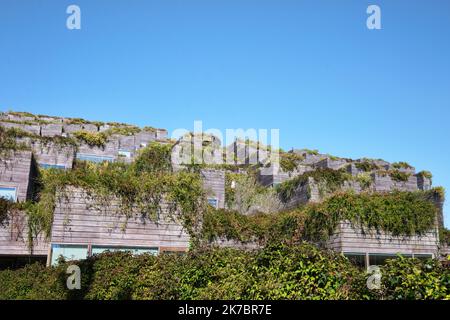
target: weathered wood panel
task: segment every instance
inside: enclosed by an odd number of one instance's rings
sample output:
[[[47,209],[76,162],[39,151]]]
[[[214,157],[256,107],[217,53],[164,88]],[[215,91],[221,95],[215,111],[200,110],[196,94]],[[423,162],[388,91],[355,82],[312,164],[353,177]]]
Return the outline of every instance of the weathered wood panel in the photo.
[[[118,207],[116,203],[111,202],[111,207],[105,207],[100,210],[93,209],[98,205],[91,199],[80,189],[68,189],[68,193],[73,196],[61,197],[60,201],[57,201],[54,217],[51,242],[57,244],[83,244],[109,246],[144,247],[161,247],[178,249],[181,248],[188,248],[189,241],[189,237],[182,226],[162,213],[157,221],[152,221],[147,217],[143,217],[138,214],[131,217],[127,220],[124,215],[118,215],[116,211]]]
[[[17,212],[9,217],[9,221],[0,226],[0,255],[30,255],[45,256],[48,254],[49,246],[49,242],[45,239],[44,235],[40,235],[38,239],[34,239],[32,248],[31,250],[28,244],[28,232],[27,219],[25,213],[21,212]]]
[[[327,242],[328,247],[340,252],[367,253],[374,253],[395,254],[399,253],[406,254],[431,254],[436,255],[438,247],[438,239],[437,232],[433,230],[421,236],[412,236],[408,237],[394,236],[384,232],[378,233],[372,229],[363,233],[359,226],[353,226],[349,221],[344,221],[339,224],[335,233]]]

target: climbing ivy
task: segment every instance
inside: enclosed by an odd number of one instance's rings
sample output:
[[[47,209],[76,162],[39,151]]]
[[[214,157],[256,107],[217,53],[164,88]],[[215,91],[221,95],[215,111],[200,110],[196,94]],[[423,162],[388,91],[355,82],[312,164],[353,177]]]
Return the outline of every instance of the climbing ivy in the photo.
[[[4,159],[10,156],[12,152],[16,151],[27,150],[31,149],[23,142],[18,142],[17,139],[19,132],[17,129],[13,128],[7,129],[1,126],[0,127],[0,159]]]
[[[311,177],[317,182],[323,183],[326,190],[326,192],[333,192],[339,189],[344,183],[344,182],[352,179],[351,175],[347,173],[345,169],[335,170],[328,168],[320,168],[313,171],[310,171],[303,174],[292,179],[286,181],[278,185],[276,189],[281,199],[286,202],[294,195],[295,191],[298,187],[303,185],[307,183],[308,179]]]
[[[396,163],[392,163],[392,167],[396,169],[412,169],[413,167],[409,164],[406,162],[394,162]]]
[[[295,153],[289,152],[282,152],[284,153],[280,153],[280,165],[281,169],[285,172],[290,172],[294,171],[302,160],[304,160],[304,157]]]
[[[437,209],[431,200],[434,190],[423,192],[424,191],[406,192],[396,191],[391,193],[381,194],[361,193],[363,194],[343,193],[337,193],[328,198],[322,203],[309,205],[305,208],[307,217],[305,233],[306,238],[313,240],[323,240],[335,232],[336,227],[339,222],[345,220],[349,221],[354,225],[362,228],[362,230],[374,229],[378,232],[382,231],[390,233],[395,236],[403,236],[420,235],[431,230],[436,219]]]

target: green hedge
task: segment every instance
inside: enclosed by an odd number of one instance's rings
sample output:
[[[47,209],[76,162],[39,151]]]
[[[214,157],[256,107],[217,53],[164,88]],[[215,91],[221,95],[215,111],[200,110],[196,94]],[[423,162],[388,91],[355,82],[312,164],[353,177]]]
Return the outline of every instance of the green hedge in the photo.
[[[166,254],[155,256],[147,254],[136,256],[126,252],[104,253],[82,261],[63,263],[59,266],[49,268],[36,264],[14,271],[0,271],[0,299],[137,299],[318,299],[450,299],[449,283],[450,271],[433,260],[423,261],[402,258],[389,261],[382,269],[381,289],[369,291],[366,286],[367,275],[364,270],[357,269],[346,258],[331,251],[323,251],[311,244],[303,243],[299,245],[271,244],[257,251],[248,251],[226,248],[200,248],[184,255]],[[81,290],[67,290],[65,285],[67,277],[65,273],[67,265],[75,263],[80,266],[82,279]]]

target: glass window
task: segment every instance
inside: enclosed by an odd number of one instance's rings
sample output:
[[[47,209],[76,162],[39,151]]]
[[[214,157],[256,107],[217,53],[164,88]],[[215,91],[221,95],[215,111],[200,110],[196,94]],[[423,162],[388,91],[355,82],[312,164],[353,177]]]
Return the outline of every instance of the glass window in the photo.
[[[414,258],[418,259],[423,260],[431,259],[432,258],[432,254],[414,254]]]
[[[15,202],[17,199],[17,191],[15,187],[0,187],[0,197]]]
[[[397,257],[397,255],[393,254],[369,254],[369,264],[372,265],[384,265],[388,259],[396,259]]]
[[[365,260],[366,258],[364,253],[344,253],[344,257],[345,256],[355,265],[359,267],[365,267],[366,262]]]
[[[122,157],[131,158],[131,152],[129,151],[123,150],[119,150],[118,153],[119,156]]]
[[[218,202],[217,198],[208,198],[208,203],[215,208],[219,207],[218,206]]]
[[[49,169],[53,168],[56,169],[60,169],[64,170],[66,169],[64,165],[52,164],[50,164],[40,163],[39,166],[44,169]]]
[[[86,245],[63,245],[53,244],[52,247],[52,262],[51,260],[52,265],[56,265],[59,258],[61,255],[66,261],[71,260],[77,260],[86,259],[88,255],[88,246]]]
[[[113,162],[114,160],[114,158],[110,156],[89,155],[87,154],[77,154],[76,157],[79,160],[88,161],[92,162],[99,163],[106,161],[109,162]]]
[[[96,246],[92,246],[92,255],[101,253],[107,251],[115,252],[116,251],[128,251],[135,255],[139,254],[148,253],[155,255],[159,254],[158,253],[158,248],[132,247],[116,247]]]

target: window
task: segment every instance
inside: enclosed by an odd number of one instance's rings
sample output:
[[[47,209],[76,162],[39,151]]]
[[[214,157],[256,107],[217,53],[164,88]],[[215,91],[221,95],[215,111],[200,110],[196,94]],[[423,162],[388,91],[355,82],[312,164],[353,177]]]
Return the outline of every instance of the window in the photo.
[[[131,152],[129,151],[123,150],[119,150],[118,152],[118,156],[121,157],[131,158]]]
[[[66,169],[64,165],[52,164],[50,164],[40,163],[39,166],[44,169],[51,169],[51,168],[64,170]]]
[[[14,187],[0,187],[0,197],[14,202],[17,200],[17,189]]]
[[[77,260],[86,259],[88,255],[88,245],[66,245],[52,244],[52,259],[51,264],[56,265],[58,261],[59,257],[63,257],[66,261],[71,260]]]
[[[218,208],[218,202],[217,198],[208,198],[208,203],[215,208]]]
[[[136,247],[116,247],[96,246],[92,246],[92,255],[101,253],[107,251],[115,252],[116,251],[128,251],[135,255],[139,254],[148,253],[155,255],[159,254],[158,253],[158,248],[154,248]]]
[[[365,258],[366,260],[366,256],[365,253],[344,253],[344,257],[345,256],[355,265],[359,267],[365,267],[366,263]]]
[[[112,162],[114,161],[114,157],[110,156],[88,155],[90,154],[77,154],[76,157],[76,159],[80,160],[93,162],[98,163],[105,162],[103,161]]]
[[[395,254],[369,254],[369,264],[372,265],[384,265],[388,259],[396,259],[398,256]],[[411,257],[411,255],[402,255],[405,257]]]
[[[433,255],[432,257],[432,254],[414,254],[414,258],[422,260],[432,259]]]

